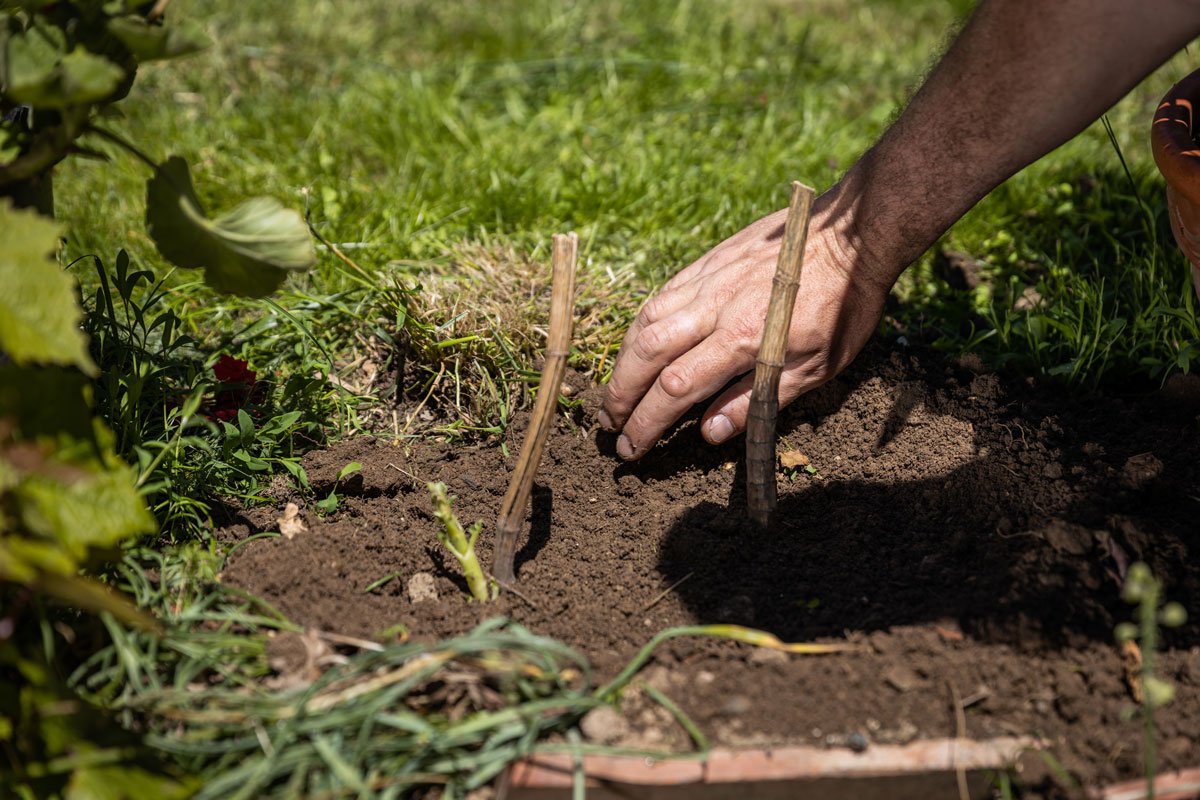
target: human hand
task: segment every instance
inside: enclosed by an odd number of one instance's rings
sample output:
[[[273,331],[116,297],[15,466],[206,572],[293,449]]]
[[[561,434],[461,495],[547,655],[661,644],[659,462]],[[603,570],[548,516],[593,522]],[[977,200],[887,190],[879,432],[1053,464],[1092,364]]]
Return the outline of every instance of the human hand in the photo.
[[[725,241],[673,277],[639,312],[623,341],[607,389],[600,420],[605,429],[620,433],[616,452],[627,461],[644,456],[667,428],[696,403],[710,397],[736,377],[746,375],[723,392],[704,413],[700,429],[710,444],[722,442],[745,430],[753,374],[745,375],[755,364],[787,211],[783,210],[764,217]],[[853,230],[849,212],[839,211],[830,191],[816,201],[797,300],[790,327],[786,360],[780,382],[780,407],[836,375],[853,360],[875,329],[891,286],[898,274],[872,263]]]

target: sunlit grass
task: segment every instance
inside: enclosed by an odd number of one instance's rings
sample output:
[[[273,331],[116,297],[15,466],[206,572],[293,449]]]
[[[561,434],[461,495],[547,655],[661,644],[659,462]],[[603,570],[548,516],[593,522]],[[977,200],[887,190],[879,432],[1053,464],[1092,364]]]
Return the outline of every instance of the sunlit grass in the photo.
[[[575,364],[603,376],[622,326],[653,286],[756,217],[782,206],[792,177],[826,188],[881,133],[919,81],[967,4],[732,2],[533,2],[359,3],[199,0],[177,11],[204,21],[216,45],[185,63],[145,67],[119,127],[157,156],[176,150],[194,161],[202,200],[216,210],[263,191],[311,211],[318,230],[368,269],[382,288],[459,279],[464,247],[544,259],[550,234],[573,228],[581,237],[582,281],[606,296],[602,333],[580,328],[586,341]],[[949,233],[944,244],[986,260],[986,286],[969,299],[953,293],[924,260],[901,282],[893,330],[955,350],[972,344],[995,362],[1088,385],[1135,376],[1156,380],[1190,364],[1189,343],[1196,335],[1182,257],[1165,245],[1161,219],[1148,225],[1105,130],[1099,123],[998,190]],[[143,167],[119,156],[114,164],[74,161],[59,170],[58,209],[71,228],[70,252],[108,254],[125,245],[139,262],[160,265],[141,224]],[[389,298],[352,281],[341,263],[326,251],[318,268],[283,295],[280,304],[312,322],[317,308],[329,351],[355,348],[355,331],[376,330],[382,347],[396,325]],[[1179,57],[1111,111],[1112,128],[1152,218],[1162,209],[1161,190],[1148,152],[1148,120],[1156,98],[1187,68]],[[190,282],[171,298],[197,335],[232,337],[271,360],[272,337],[249,341],[244,330],[268,307],[218,297]],[[520,379],[522,364],[475,381],[468,416],[475,427],[496,425],[508,413],[487,381]],[[495,323],[527,316],[529,297],[516,298],[527,310],[495,315],[492,324],[471,330],[475,349],[457,356],[472,362],[482,345],[495,361],[529,330],[499,330]],[[1012,311],[1013,299],[1033,285],[1043,300],[1033,314]],[[401,390],[420,395],[440,365],[426,363]],[[476,273],[459,298],[496,295],[497,285]],[[430,323],[455,322],[433,308]],[[537,354],[533,343],[516,360]]]

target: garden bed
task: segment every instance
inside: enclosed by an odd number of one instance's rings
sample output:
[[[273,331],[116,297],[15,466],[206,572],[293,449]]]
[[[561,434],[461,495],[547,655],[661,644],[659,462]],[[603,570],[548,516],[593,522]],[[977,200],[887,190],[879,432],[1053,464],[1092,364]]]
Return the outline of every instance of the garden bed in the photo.
[[[338,634],[370,637],[401,623],[413,637],[432,639],[463,632],[485,617],[503,614],[579,648],[602,675],[613,675],[657,630],[697,622],[733,622],[767,630],[790,642],[816,639],[861,645],[860,653],[794,657],[718,640],[678,639],[663,645],[642,676],[689,713],[716,744],[732,747],[803,745],[854,749],[960,736],[981,740],[1017,736],[1037,737],[1067,770],[1091,783],[1141,775],[1141,730],[1112,626],[1131,617],[1118,592],[1126,564],[1144,559],[1193,618],[1167,635],[1159,673],[1177,686],[1177,698],[1157,716],[1161,768],[1193,767],[1200,759],[1200,438],[1196,385],[1186,378],[1138,398],[1080,395],[1000,378],[969,358],[953,361],[872,347],[844,375],[803,398],[780,415],[781,449],[803,452],[817,472],[780,477],[779,509],[770,531],[756,531],[746,522],[740,438],[724,448],[705,445],[692,419],[638,464],[615,458],[613,437],[593,427],[600,390],[582,392],[582,407],[551,436],[533,498],[530,530],[516,557],[522,599],[506,594],[493,604],[467,604],[457,566],[439,545],[426,480],[448,483],[461,520],[486,522],[480,555],[490,564],[490,535],[526,420],[513,424],[506,453],[497,445],[397,444],[364,436],[309,455],[304,464],[318,493],[328,493],[340,468],[357,460],[363,469],[340,485],[341,507],[329,518],[302,511],[310,529],[291,538],[259,539],[238,547],[223,571],[223,581],[263,596],[296,622]],[[623,715],[595,715],[583,728],[591,740],[636,747],[685,749],[689,740],[661,708],[631,691]],[[278,493],[279,506],[232,512],[219,536],[230,543],[275,526],[288,495]],[[410,595],[416,573],[431,575],[436,598]],[[365,588],[393,572],[397,577],[368,592]],[[955,705],[965,708],[965,729],[956,722]]]

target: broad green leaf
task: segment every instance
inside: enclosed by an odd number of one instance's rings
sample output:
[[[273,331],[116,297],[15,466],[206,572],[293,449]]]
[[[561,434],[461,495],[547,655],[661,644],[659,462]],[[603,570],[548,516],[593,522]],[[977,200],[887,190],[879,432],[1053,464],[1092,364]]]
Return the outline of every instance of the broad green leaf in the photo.
[[[0,418],[8,418],[14,427],[14,433],[23,440],[45,439],[57,442],[63,437],[80,441],[89,446],[95,447],[95,431],[90,403],[91,386],[87,378],[74,369],[21,367],[10,365],[0,367]]]
[[[108,23],[108,30],[140,61],[176,58],[200,51],[211,45],[211,41],[199,24],[191,20],[165,25],[151,24],[137,14],[112,18]]]
[[[0,164],[4,164],[10,162],[20,154],[21,148],[21,136],[15,125],[9,123],[7,124],[0,124]]]
[[[135,487],[132,471],[124,467],[89,472],[64,464],[56,471],[29,475],[10,494],[23,528],[36,536],[56,541],[80,563],[87,559],[89,549],[112,547],[133,536],[153,532],[156,523]]]
[[[52,364],[77,366],[89,375],[95,375],[97,370],[87,352],[87,339],[79,327],[82,315],[75,293],[75,282],[50,256],[57,248],[61,227],[31,211],[13,209],[7,202],[0,205],[0,277],[0,348],[17,364]]]
[[[173,156],[159,166],[147,185],[147,227],[161,254],[172,263],[185,268],[204,268],[208,284],[218,291],[256,297],[266,296],[280,285],[289,271],[304,271],[316,261],[305,223],[298,213],[269,198],[253,198],[214,220],[207,218],[196,196],[187,163],[181,157]]]
[[[4,60],[0,83],[5,87],[5,95],[19,102],[21,97],[39,92],[41,88],[51,83],[56,69],[66,51],[65,38],[61,30],[51,26],[33,26],[26,30],[6,31]]]
[[[182,781],[168,776],[155,774],[133,764],[117,764],[76,768],[63,795],[64,800],[143,800],[148,797],[157,800],[182,800],[192,796],[199,787],[192,779]]]
[[[78,46],[65,53],[62,33],[55,27],[35,25],[23,32],[10,34],[7,41],[5,66],[6,94],[10,100],[39,108],[62,108],[101,101],[113,93],[126,74],[121,67],[105,58]]]

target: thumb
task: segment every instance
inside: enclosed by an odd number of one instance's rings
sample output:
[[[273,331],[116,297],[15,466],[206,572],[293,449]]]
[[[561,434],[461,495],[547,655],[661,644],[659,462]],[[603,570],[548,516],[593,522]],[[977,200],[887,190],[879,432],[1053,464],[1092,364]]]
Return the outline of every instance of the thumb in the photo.
[[[710,444],[720,444],[745,431],[754,373],[751,372],[721,394],[704,413],[701,422],[701,434]],[[807,360],[786,365],[781,375],[779,386],[779,401],[781,409],[806,392],[829,380],[835,373],[825,370],[815,357]]]

